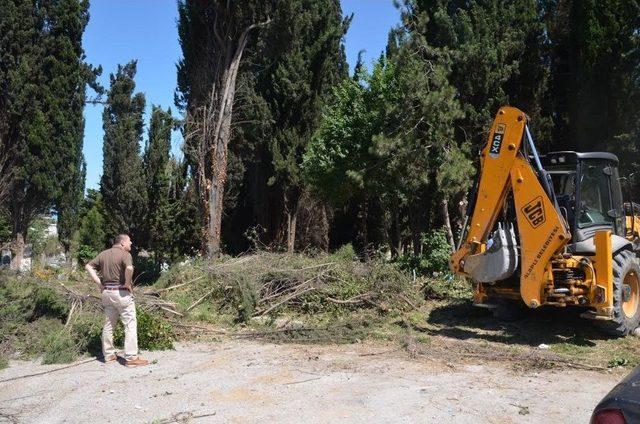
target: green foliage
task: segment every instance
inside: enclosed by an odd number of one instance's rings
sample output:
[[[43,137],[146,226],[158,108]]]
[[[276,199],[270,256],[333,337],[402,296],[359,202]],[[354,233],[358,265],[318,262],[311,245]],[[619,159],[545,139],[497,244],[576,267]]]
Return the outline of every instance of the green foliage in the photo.
[[[170,108],[165,112],[159,107],[153,105],[147,145],[143,157],[143,163],[146,179],[148,206],[145,216],[145,231],[144,238],[140,244],[151,249],[159,258],[168,249],[171,242],[171,233],[170,229],[174,226],[168,211],[170,200],[171,169],[170,164],[171,133],[174,123]]]
[[[106,245],[106,236],[104,230],[104,211],[102,197],[99,191],[89,189],[86,197],[82,202],[79,214],[80,218],[80,222],[78,232],[78,248],[76,255],[80,263],[85,263],[97,255]]]
[[[173,342],[175,338],[171,325],[161,318],[136,306],[138,344],[140,349],[153,350],[162,350],[173,349]],[[114,332],[114,344],[122,346],[124,342],[124,329],[120,321]]]
[[[52,332],[46,335],[43,341],[44,349],[44,353],[42,361],[43,364],[66,363],[73,362],[76,358],[78,353],[74,341],[69,333],[63,331],[56,333]]]
[[[144,231],[138,244],[151,251],[158,266],[163,261],[173,261],[184,255],[193,255],[200,247],[199,211],[196,204],[191,181],[187,176],[186,163],[170,155],[171,143],[171,132],[176,122],[171,114],[171,110],[163,111],[159,106],[153,106],[148,139],[143,158],[147,189],[148,207],[144,215]]]
[[[0,244],[9,241],[11,238],[11,227],[9,222],[4,214],[0,213]]]
[[[76,253],[76,256],[80,264],[85,264],[98,255],[99,251],[93,249],[89,246],[85,245],[80,245]]]
[[[111,238],[120,233],[128,233],[134,242],[143,237],[143,219],[147,204],[146,182],[140,152],[140,144],[142,139],[145,98],[143,93],[134,93],[137,62],[133,60],[125,65],[119,65],[116,73],[110,75],[110,86],[103,114],[104,141],[103,148],[103,172],[100,185],[104,210],[104,233]]]
[[[640,85],[637,80],[640,63],[638,28],[640,28],[640,15],[637,2],[631,1],[546,0],[542,2],[545,8],[546,25],[549,35],[551,71],[551,99],[555,113],[554,144],[558,150],[592,151],[603,150],[616,153],[621,160],[622,173],[627,179],[623,181],[630,193],[636,193],[640,183],[636,158],[640,149],[640,110],[637,105],[640,101]]]
[[[419,247],[419,234],[428,230],[438,216],[429,209],[435,201],[460,195],[468,188],[473,169],[469,157],[469,144],[457,143],[454,135],[455,121],[462,116],[455,89],[448,82],[450,61],[447,56],[432,49],[422,49],[408,41],[404,41],[396,47],[394,57],[381,57],[375,64],[370,74],[361,63],[353,79],[343,81],[333,92],[333,96],[325,111],[320,127],[305,154],[303,166],[310,186],[322,197],[338,207],[357,204],[361,221],[359,230],[364,239],[378,227],[386,234],[395,233],[395,240],[389,239],[389,243],[395,251],[402,236],[408,233],[412,236],[415,250]],[[376,208],[382,209],[382,219],[372,222],[368,215]]]
[[[82,147],[84,128],[83,114],[86,84],[98,89],[95,79],[100,71],[85,64],[82,46],[82,36],[88,20],[88,2],[76,0],[62,0],[53,2],[3,1],[0,19],[0,119],[0,150],[9,152],[13,171],[10,196],[13,207],[9,208],[13,233],[24,236],[34,215],[55,207],[60,215],[62,240],[65,244],[73,232],[73,213],[84,186]]]
[[[166,299],[178,304],[178,311],[185,313],[188,319],[207,321],[227,325],[238,323],[262,325],[272,323],[280,317],[315,323],[332,323],[344,319],[348,321],[358,317],[370,321],[372,328],[387,316],[396,316],[421,303],[420,284],[416,284],[410,274],[393,265],[378,259],[364,263],[354,260],[353,248],[345,247],[337,254],[312,258],[299,255],[295,256],[269,253],[261,253],[241,258],[222,258],[212,265],[196,263],[172,267],[157,283],[158,287],[163,287],[187,283],[183,288],[165,292]],[[199,299],[200,303],[192,307]]]
[[[411,271],[415,271],[422,275],[429,275],[447,273],[449,269],[448,264],[451,253],[451,248],[446,237],[446,233],[444,229],[439,229],[427,234],[423,234],[421,240],[421,255],[407,254],[402,255],[397,258],[396,262],[401,269]]]
[[[23,358],[43,357],[43,363],[60,363],[71,362],[84,353],[100,356],[100,341],[104,317],[102,309],[92,310],[76,310],[70,318],[70,302],[61,291],[57,283],[55,285],[29,277],[10,274],[0,274],[0,353],[0,360],[7,355],[18,354]],[[140,347],[144,349],[165,349],[172,348],[172,342],[175,338],[171,326],[160,318],[138,309],[138,334]]]
[[[351,243],[342,246],[334,252],[331,256],[331,258],[341,262],[358,260],[358,257]]]

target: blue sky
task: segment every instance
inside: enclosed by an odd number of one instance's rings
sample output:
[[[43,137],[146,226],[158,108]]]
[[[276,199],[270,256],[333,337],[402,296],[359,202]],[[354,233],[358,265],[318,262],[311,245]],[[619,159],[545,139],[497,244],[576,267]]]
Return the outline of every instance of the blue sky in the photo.
[[[145,118],[147,124],[152,105],[161,105],[165,110],[168,106],[177,114],[172,98],[176,87],[176,64],[181,55],[176,26],[177,10],[175,0],[91,0],[90,19],[83,40],[87,61],[95,66],[102,65],[103,71],[100,81],[104,87],[108,88],[110,73],[114,73],[118,65],[137,58],[138,72],[136,78],[137,90],[145,94],[147,102]],[[348,64],[352,70],[360,50],[365,50],[365,61],[370,64],[385,48],[389,29],[399,22],[399,14],[391,0],[341,0],[344,15],[353,13],[354,17],[345,41]],[[85,112],[85,127],[84,152],[87,165],[86,188],[98,188],[102,167],[102,147],[103,135],[101,114],[103,109],[102,105],[87,105]],[[173,152],[178,152],[182,140],[179,133],[173,135]]]

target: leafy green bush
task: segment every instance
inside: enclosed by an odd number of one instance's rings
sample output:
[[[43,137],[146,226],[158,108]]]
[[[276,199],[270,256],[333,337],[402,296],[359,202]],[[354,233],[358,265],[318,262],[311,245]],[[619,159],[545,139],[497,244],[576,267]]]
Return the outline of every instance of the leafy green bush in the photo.
[[[46,335],[43,341],[44,349],[44,353],[42,361],[43,364],[66,363],[74,362],[79,352],[70,332],[62,331],[57,333],[50,333]]]
[[[357,253],[355,251],[351,243],[343,245],[339,248],[331,255],[331,259],[344,262],[354,261],[358,259]]]
[[[91,247],[82,243],[77,249],[76,256],[80,264],[85,264],[98,255],[98,252]]]
[[[140,308],[136,307],[138,344],[140,349],[153,350],[160,350],[173,349],[173,342],[175,338],[172,326],[156,315],[149,313]],[[124,328],[121,322],[119,322],[114,332],[114,343],[122,347],[124,343]]]
[[[439,229],[429,234],[423,234],[421,238],[422,248],[422,255],[405,254],[399,257],[396,262],[401,269],[411,271],[415,270],[418,274],[425,275],[430,275],[449,272],[448,263],[451,253],[451,248],[447,240],[445,230]]]

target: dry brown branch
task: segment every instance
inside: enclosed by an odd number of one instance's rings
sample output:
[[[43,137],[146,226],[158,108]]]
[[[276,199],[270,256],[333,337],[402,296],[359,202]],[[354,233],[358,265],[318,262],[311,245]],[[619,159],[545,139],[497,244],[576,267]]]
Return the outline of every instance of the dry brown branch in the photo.
[[[163,306],[159,306],[160,309],[170,313],[173,314],[177,315],[181,317],[184,317],[184,314],[181,313],[172,309]]]
[[[326,262],[328,263],[319,264],[305,267],[301,268],[278,269],[277,269],[272,272],[289,272],[302,271],[316,268],[323,267],[336,264],[334,263],[336,262]]]
[[[420,309],[403,294],[401,293],[397,295],[399,296],[398,297],[406,303],[412,308],[415,310],[416,310]]]
[[[72,364],[62,367],[42,372],[31,374],[14,377],[2,380],[0,380],[0,383],[3,383],[11,381],[38,376],[48,374],[66,369],[78,366],[87,363],[96,361],[99,359],[93,358],[76,363]]]
[[[316,378],[304,379],[306,380],[297,381],[286,383],[283,384],[285,385],[291,385],[303,383],[311,381],[313,381],[321,379],[323,377],[314,377]]]
[[[146,293],[144,294],[159,293],[160,293],[172,290],[191,284],[204,278],[204,276],[200,276],[196,278],[184,283],[179,284],[165,288],[159,289],[155,291]]]
[[[200,304],[208,297],[215,292],[216,289],[213,289],[200,298],[187,308],[185,312],[187,313]]]
[[[315,289],[314,287],[308,287],[308,288],[295,292],[287,296],[282,300],[281,301],[276,303],[270,307],[263,311],[257,314],[259,316],[263,316],[267,314],[276,308],[289,301],[299,296],[304,293],[311,291]]]

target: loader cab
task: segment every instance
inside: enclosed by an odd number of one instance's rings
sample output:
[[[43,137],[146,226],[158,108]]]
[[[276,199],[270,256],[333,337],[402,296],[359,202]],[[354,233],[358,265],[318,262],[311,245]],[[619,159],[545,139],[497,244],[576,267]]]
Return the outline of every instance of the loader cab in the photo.
[[[618,171],[618,158],[611,153],[601,152],[582,153],[567,151],[565,152],[553,152],[541,157],[542,167],[550,174],[553,184],[558,207],[569,225],[572,236],[572,244],[590,240],[597,230],[611,229],[612,233],[625,237],[625,218],[622,195]]]

